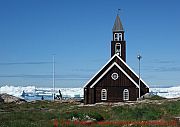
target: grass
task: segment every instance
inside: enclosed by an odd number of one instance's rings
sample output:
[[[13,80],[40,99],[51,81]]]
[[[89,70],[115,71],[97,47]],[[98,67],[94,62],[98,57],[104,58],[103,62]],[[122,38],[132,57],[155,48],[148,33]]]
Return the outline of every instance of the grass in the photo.
[[[151,97],[147,99],[152,100],[162,100],[166,99],[166,98],[158,96],[159,95],[154,95]]]
[[[161,109],[164,108],[157,105],[142,104],[144,105],[140,105],[133,107],[127,106],[122,107],[118,107],[112,108],[113,112],[113,113],[115,116],[117,120],[132,121],[130,120],[136,121],[140,121],[144,120],[142,121],[149,120],[156,120],[160,119],[163,113]],[[160,110],[157,110],[158,109]]]
[[[165,121],[171,120],[176,116],[180,116],[180,101],[167,101],[165,100],[164,102],[160,104],[152,103],[149,104],[145,103],[140,103],[135,105],[113,106],[106,105],[86,106],[79,106],[75,104],[61,103],[46,101],[38,101],[34,103],[33,102],[29,103],[16,104],[10,103],[12,104],[0,104],[0,127],[53,127],[54,121],[56,119],[57,119],[59,123],[63,121],[71,120],[74,118],[78,120],[79,121],[87,121],[89,118],[97,122],[100,121],[135,121],[158,120],[167,120]],[[107,126],[115,127],[115,124],[114,126],[110,125],[97,125],[93,124],[95,125],[90,125],[88,126],[101,127],[109,127]],[[70,124],[72,125],[68,125],[68,127],[80,127],[84,125],[80,125]],[[57,126],[61,127],[62,125]]]

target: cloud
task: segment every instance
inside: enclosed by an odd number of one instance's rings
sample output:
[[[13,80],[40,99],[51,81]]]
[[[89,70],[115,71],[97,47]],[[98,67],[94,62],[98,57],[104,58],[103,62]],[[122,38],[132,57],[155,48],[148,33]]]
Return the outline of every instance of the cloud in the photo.
[[[96,72],[98,70],[94,69],[74,69],[71,71],[78,72]]]
[[[178,61],[170,59],[171,60],[165,59],[153,59],[149,62],[148,63],[149,65],[142,66],[142,70],[152,71],[159,72],[180,72],[180,67]]]
[[[152,71],[155,72],[153,71],[158,72],[180,72],[180,66],[169,66],[171,65],[165,66],[166,65],[162,66],[144,66],[140,69],[146,71]]]
[[[0,63],[0,65],[31,65],[34,64],[32,65],[37,64],[52,64],[52,62],[8,62],[6,63]]]
[[[160,61],[156,61],[156,63],[166,64],[170,64],[175,63],[175,61],[169,60],[158,60]]]
[[[175,60],[161,59],[153,59],[149,62],[155,64],[174,64],[178,62]]]
[[[24,78],[39,79],[50,79],[54,76],[50,75],[45,75],[37,74],[39,75],[34,75],[30,74],[32,75],[22,74],[15,74],[13,75],[0,75],[1,78]],[[86,80],[90,78],[92,76],[88,75],[55,75],[55,79],[60,80]]]
[[[152,69],[155,71],[162,72],[180,72],[180,67],[176,66],[178,67],[160,67]]]

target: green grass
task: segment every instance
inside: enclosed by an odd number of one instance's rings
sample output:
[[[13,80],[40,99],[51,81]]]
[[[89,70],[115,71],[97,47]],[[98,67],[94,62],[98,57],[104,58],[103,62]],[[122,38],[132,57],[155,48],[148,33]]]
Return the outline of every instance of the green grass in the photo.
[[[162,100],[166,99],[166,98],[158,96],[159,95],[154,95],[151,97],[147,99],[152,100]]]
[[[156,120],[160,118],[162,116],[163,112],[161,110],[162,107],[157,106],[159,105],[154,106],[156,105],[142,104],[144,105],[139,105],[134,107],[126,106],[122,107],[118,107],[112,108],[113,112],[113,113],[118,121],[119,119],[127,121],[133,120],[133,121],[150,120]],[[160,110],[157,110],[158,109]]]
[[[53,102],[47,101],[38,101],[34,103],[28,103],[16,104],[10,103],[12,104],[0,104],[0,127],[53,127],[54,120],[57,119],[59,123],[65,121],[74,119],[73,118],[73,117],[78,119],[80,121],[85,121],[87,120],[86,116],[88,116],[96,121],[96,122],[101,121],[135,121],[162,120],[167,120],[165,121],[171,120],[176,116],[180,116],[180,101],[169,101],[163,100],[164,102],[160,104],[152,103],[148,104],[146,103],[142,103],[134,105],[114,106],[105,105],[87,106],[79,106],[74,104],[62,103]],[[115,127],[115,124],[114,126],[110,125],[97,125],[93,124],[88,126],[99,127]],[[70,124],[72,125],[68,125],[68,127],[81,127],[84,125],[78,125]],[[57,126],[61,127],[62,125]]]

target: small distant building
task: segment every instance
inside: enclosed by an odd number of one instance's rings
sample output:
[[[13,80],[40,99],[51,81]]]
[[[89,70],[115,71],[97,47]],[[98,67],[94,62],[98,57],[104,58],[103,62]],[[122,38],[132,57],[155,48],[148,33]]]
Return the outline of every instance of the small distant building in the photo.
[[[126,60],[126,42],[124,38],[124,31],[119,15],[117,15],[112,31],[113,37],[111,43],[111,58],[94,76],[88,81],[84,87],[84,103],[87,104],[92,104],[102,102],[115,102],[132,101],[136,101],[139,97],[139,76],[127,65]],[[149,87],[141,78],[140,80],[140,94],[141,96],[149,92]]]

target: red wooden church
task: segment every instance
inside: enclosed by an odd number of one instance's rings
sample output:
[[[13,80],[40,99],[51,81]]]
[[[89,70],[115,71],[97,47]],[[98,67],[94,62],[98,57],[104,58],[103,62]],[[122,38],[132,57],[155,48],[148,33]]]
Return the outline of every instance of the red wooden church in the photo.
[[[92,104],[102,102],[113,102],[132,101],[136,101],[139,97],[139,77],[126,63],[126,42],[124,38],[124,30],[122,24],[120,20],[119,15],[117,15],[112,31],[113,35],[113,39],[111,42],[111,58],[87,83],[84,87],[84,103],[87,104]],[[149,87],[141,78],[140,83],[140,94],[141,96],[149,92]]]

